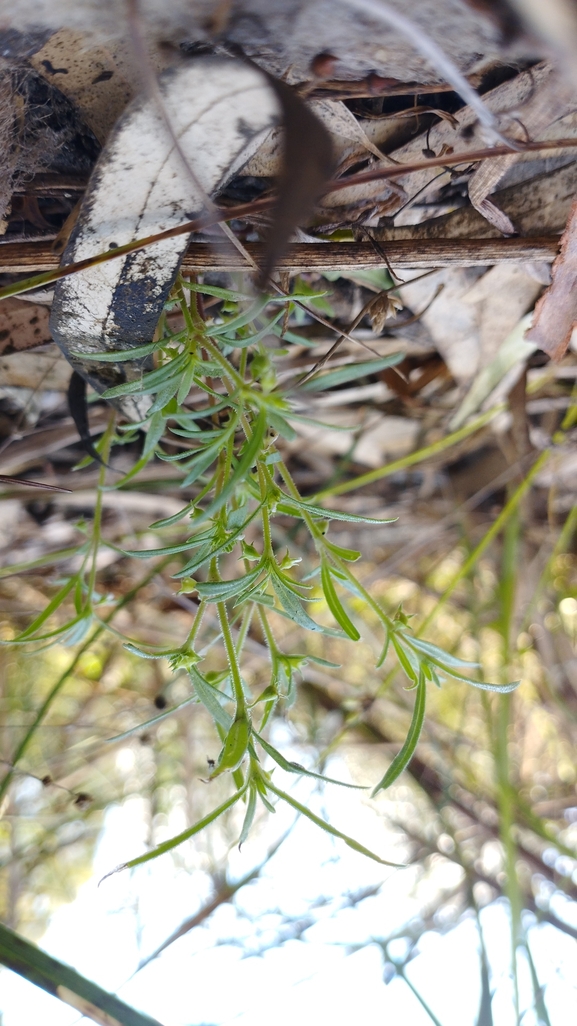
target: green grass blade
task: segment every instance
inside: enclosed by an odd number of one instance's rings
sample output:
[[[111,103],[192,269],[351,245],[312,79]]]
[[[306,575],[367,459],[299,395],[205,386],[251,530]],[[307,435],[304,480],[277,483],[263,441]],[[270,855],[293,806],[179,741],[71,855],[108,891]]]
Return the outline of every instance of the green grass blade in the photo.
[[[88,544],[82,546],[69,548],[51,552],[32,560],[12,564],[0,569],[0,579],[20,573],[51,565],[58,562],[63,561],[73,556],[84,555],[88,549]]]
[[[504,404],[499,404],[481,415],[464,427],[439,440],[408,455],[374,470],[344,482],[336,483],[317,493],[315,497],[318,500],[327,496],[342,494],[368,485],[446,451],[483,427],[497,416],[504,408]]]
[[[76,585],[76,577],[73,577],[65,583],[38,617],[23,631],[13,640],[20,642],[27,640],[32,640],[32,637],[39,629],[60,606],[65,600]]]
[[[135,1010],[74,970],[46,953],[0,923],[0,963],[38,987],[78,1010],[83,1015],[102,1025],[113,1026],[160,1026],[158,1021]]]

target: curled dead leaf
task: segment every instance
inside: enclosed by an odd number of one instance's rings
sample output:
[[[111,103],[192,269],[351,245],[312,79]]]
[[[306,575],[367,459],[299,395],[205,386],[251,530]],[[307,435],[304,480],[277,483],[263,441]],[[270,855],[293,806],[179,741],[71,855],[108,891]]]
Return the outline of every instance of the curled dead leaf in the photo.
[[[552,269],[552,282],[536,304],[533,323],[525,336],[525,340],[533,343],[555,361],[560,361],[567,350],[573,329],[577,323],[577,199],[573,204],[561,242],[561,247]]]
[[[383,330],[386,320],[392,317],[396,317],[398,311],[403,310],[403,303],[400,298],[390,293],[384,292],[374,299],[370,312],[370,317],[373,330],[378,334]]]

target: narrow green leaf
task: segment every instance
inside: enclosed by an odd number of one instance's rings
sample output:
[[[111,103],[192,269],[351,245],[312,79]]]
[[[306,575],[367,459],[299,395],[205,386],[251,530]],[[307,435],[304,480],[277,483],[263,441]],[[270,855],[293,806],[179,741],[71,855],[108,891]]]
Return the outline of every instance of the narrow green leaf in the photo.
[[[244,480],[248,472],[255,462],[257,455],[261,448],[267,427],[266,412],[261,410],[252,425],[252,435],[244,444],[241,455],[233,472],[220,492],[202,512],[198,519],[199,523],[211,517],[222,507],[239,483]]]
[[[269,301],[268,296],[264,295],[258,298],[249,308],[234,318],[227,321],[221,325],[210,326],[207,330],[208,337],[215,337],[229,334],[248,324],[252,323],[255,319],[262,311]]]
[[[381,790],[388,788],[400,775],[409,763],[416,749],[424,722],[426,701],[426,683],[421,673],[416,691],[415,701],[412,719],[407,737],[401,749],[391,763],[387,771],[372,793],[372,798]]]
[[[354,641],[360,640],[360,634],[356,626],[352,623],[337,594],[332,579],[329,565],[323,560],[321,566],[321,577],[322,589],[328,606],[335,619],[349,637]]]
[[[191,389],[197,365],[195,358],[190,355],[188,364],[185,368],[180,382],[176,396],[177,403],[180,405],[185,401]]]
[[[284,610],[289,619],[308,630],[319,632],[336,634],[341,637],[343,636],[341,631],[335,632],[323,627],[308,616],[303,607],[300,600],[283,582],[277,574],[271,574],[271,583]]]
[[[404,357],[404,353],[395,353],[384,357],[355,364],[349,364],[311,378],[298,388],[304,391],[319,391],[334,387],[380,371],[385,368],[393,366],[401,362]]]
[[[310,348],[314,348],[318,344],[314,341],[307,338],[306,334],[299,335],[289,330],[285,331],[276,327],[275,327],[272,332],[284,342],[288,342],[296,345]]]
[[[417,655],[409,648],[404,648],[398,635],[394,631],[391,634],[391,640],[400,663],[407,677],[416,683],[419,677],[419,671],[420,665]]]
[[[217,819],[236,803],[243,796],[247,789],[248,781],[228,799],[193,826],[142,855],[120,865],[104,876],[100,882],[121,871],[141,865],[162,855],[199,833]]]
[[[244,710],[235,716],[224,739],[223,745],[217,761],[216,767],[212,770],[208,779],[212,780],[226,772],[233,772],[239,769],[247,753],[252,730],[251,720]]]
[[[210,602],[215,602],[226,601],[251,587],[263,571],[261,566],[248,573],[243,577],[236,579],[214,582],[207,582],[197,583],[195,589],[201,597]]]
[[[213,719],[224,731],[228,732],[233,721],[233,717],[224,709],[221,703],[223,701],[231,701],[220,690],[209,683],[206,679],[195,667],[190,667],[189,672],[190,678],[195,690],[196,694]]]
[[[151,456],[157,444],[164,433],[166,428],[166,418],[159,412],[154,412],[150,420],[146,433],[145,443],[143,447],[142,456],[144,457]]]
[[[193,282],[182,280],[180,284],[185,289],[192,292],[215,297],[230,302],[238,302],[244,300],[249,300],[254,297],[237,291],[209,285],[204,283],[200,284]]]
[[[298,437],[296,432],[285,418],[277,413],[270,410],[270,407],[268,410],[268,418],[270,426],[279,435],[289,441],[295,440]]]
[[[376,664],[377,669],[381,667],[384,663],[388,654],[390,644],[390,640],[391,634],[389,630],[385,628],[386,632],[385,641],[380,655]]]
[[[196,457],[191,460],[187,466],[188,472],[181,482],[181,487],[186,488],[195,483],[198,479],[215,461],[218,457],[223,445],[220,443],[216,445],[210,445],[206,449],[201,451]]]
[[[252,781],[249,788],[248,800],[246,812],[238,842],[239,850],[242,846],[248,837],[255,815],[257,802],[257,790],[255,785]]]
[[[146,356],[166,346],[166,340],[163,339],[158,341],[152,342],[139,346],[116,351],[110,351],[93,353],[72,351],[70,355],[82,361],[88,361],[117,363],[125,361],[132,361]]]
[[[401,864],[395,863],[383,859],[375,853],[368,849],[352,838],[331,825],[324,820],[314,814],[310,809],[303,805],[287,793],[278,788],[271,782],[267,782],[267,787],[271,791],[301,814],[307,818],[324,831],[342,840],[352,849],[381,864],[397,868],[406,868]]]
[[[156,370],[144,375],[140,379],[112,387],[103,393],[103,398],[108,399],[124,395],[139,394],[146,394],[157,391],[170,379],[174,378],[176,383],[189,358],[188,353],[183,352]]]
[[[85,545],[54,551],[28,561],[10,564],[0,569],[0,578],[3,578],[42,567],[49,566],[67,559],[73,556],[78,556],[85,555],[88,548],[88,544]]]
[[[75,587],[77,582],[76,577],[73,577],[65,583],[38,617],[13,640],[19,642],[30,639],[59,607]],[[10,644],[10,641],[6,641],[5,644]]]
[[[261,746],[267,753],[284,771],[295,774],[307,776],[328,783],[352,789],[359,789],[366,790],[367,788],[362,785],[355,785],[334,779],[307,769],[297,763],[289,761],[276,749],[265,740],[260,734],[253,730],[254,735]]]
[[[183,507],[179,512],[168,517],[156,521],[150,525],[150,529],[160,529],[174,524],[178,522],[186,516],[192,513],[194,509],[194,500]]]
[[[509,693],[517,689],[521,683],[521,680],[502,684],[487,683],[474,680],[460,674],[455,670],[437,663],[437,665],[449,675],[455,679],[468,684],[478,689],[500,693]]]
[[[323,544],[328,551],[339,558],[349,562],[355,562],[360,558],[361,554],[359,551],[343,547],[330,541],[325,537]]]
[[[182,428],[186,429],[188,425],[194,425],[195,421],[212,417],[213,414],[223,409],[229,409],[233,405],[233,401],[237,393],[233,393],[232,395],[228,395],[215,405],[193,410],[183,410],[171,415],[169,419],[180,425]],[[188,431],[179,432],[175,429],[172,429],[176,435],[182,433],[188,438]]]
[[[172,658],[175,654],[175,650],[152,646],[147,650],[140,647],[131,642],[126,642],[123,647],[128,651],[142,658],[151,660],[165,658]],[[123,635],[111,627],[107,628],[118,637],[123,637]]]
[[[236,336],[230,339],[228,335],[219,337],[221,342],[232,348],[246,348],[259,342],[266,336],[272,333],[272,329],[285,313],[282,310],[262,328],[253,335],[243,338]]]
[[[328,520],[334,520],[355,523],[362,523],[382,525],[396,522],[397,518],[389,519],[377,519],[364,516],[331,509],[327,509],[304,501],[300,501],[284,494],[278,505],[278,511],[292,515],[302,516],[303,512],[315,517],[319,517]],[[296,515],[292,510],[296,509]]]
[[[173,399],[178,386],[179,378],[176,376],[168,379],[167,384],[156,392],[154,400],[148,411],[149,414],[156,414],[163,413]]]
[[[206,536],[204,534],[199,536],[193,535],[181,542],[177,542],[170,545],[155,549],[135,550],[121,550],[124,554],[133,558],[142,559],[146,559],[159,556],[175,554],[193,549],[202,543]]]
[[[411,646],[421,651],[437,662],[442,662],[444,666],[465,667],[477,668],[480,664],[479,663],[461,659],[445,651],[432,643],[424,641],[412,635],[403,635]]]
[[[247,527],[258,514],[262,506],[262,502],[246,519],[237,530],[227,535],[226,539],[216,545],[208,548],[198,555],[183,568],[172,576],[176,579],[193,575],[209,559],[219,555],[235,543],[244,533]]]

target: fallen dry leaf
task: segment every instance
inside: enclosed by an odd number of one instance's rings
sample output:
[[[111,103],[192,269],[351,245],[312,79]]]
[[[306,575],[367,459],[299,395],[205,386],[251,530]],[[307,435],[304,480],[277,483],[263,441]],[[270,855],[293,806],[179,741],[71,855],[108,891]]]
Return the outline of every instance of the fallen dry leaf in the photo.
[[[526,334],[525,339],[534,343],[554,360],[559,361],[564,355],[568,347],[573,329],[577,322],[577,200],[572,207],[566,227],[562,237],[560,252],[553,265],[552,272],[552,282],[536,304],[533,324]]]
[[[0,311],[0,351],[1,355],[7,355],[51,343],[51,336],[49,328],[49,310],[46,306],[33,304],[12,298],[3,302]]]
[[[277,200],[272,212],[272,223],[265,242],[265,251],[259,284],[263,288],[296,227],[307,222],[335,167],[330,133],[298,95],[285,83],[267,74],[266,79],[274,92],[281,106],[284,132],[281,171],[278,181]]]

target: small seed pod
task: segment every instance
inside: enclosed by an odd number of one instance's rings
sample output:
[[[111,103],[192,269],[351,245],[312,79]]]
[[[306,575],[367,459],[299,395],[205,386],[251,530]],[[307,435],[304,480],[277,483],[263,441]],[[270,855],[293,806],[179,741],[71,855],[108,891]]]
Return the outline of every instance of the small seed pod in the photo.
[[[228,770],[232,772],[238,768],[243,760],[247,750],[251,732],[251,725],[249,719],[244,713],[235,719],[230,728],[226,738],[215,769],[210,775],[210,781]]]
[[[335,66],[338,61],[336,56],[328,52],[321,52],[314,57],[310,64],[310,71],[316,78],[327,79],[331,77],[334,73]]]

